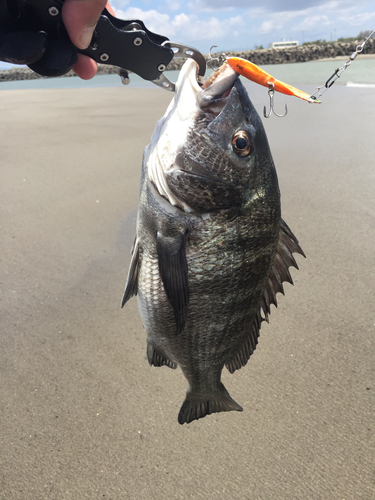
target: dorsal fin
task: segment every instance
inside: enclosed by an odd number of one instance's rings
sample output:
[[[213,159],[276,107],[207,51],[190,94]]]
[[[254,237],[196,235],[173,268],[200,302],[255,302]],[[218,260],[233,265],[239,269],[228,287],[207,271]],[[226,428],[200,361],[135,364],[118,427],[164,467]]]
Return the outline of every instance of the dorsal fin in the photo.
[[[138,239],[136,236],[133,246],[131,253],[132,253],[131,261],[129,269],[128,275],[122,300],[121,306],[122,308],[125,304],[132,296],[137,295],[138,289],[138,283],[139,261],[139,246]]]
[[[275,257],[262,298],[260,302],[259,309],[254,318],[250,326],[250,332],[245,342],[231,360],[225,365],[231,373],[245,365],[256,347],[262,322],[267,321],[270,313],[270,305],[273,304],[277,307],[276,293],[280,292],[284,294],[283,282],[288,282],[293,285],[293,281],[288,268],[292,266],[298,269],[298,266],[292,254],[297,253],[305,257],[305,254],[299,245],[298,241],[286,223],[281,219],[278,243]]]

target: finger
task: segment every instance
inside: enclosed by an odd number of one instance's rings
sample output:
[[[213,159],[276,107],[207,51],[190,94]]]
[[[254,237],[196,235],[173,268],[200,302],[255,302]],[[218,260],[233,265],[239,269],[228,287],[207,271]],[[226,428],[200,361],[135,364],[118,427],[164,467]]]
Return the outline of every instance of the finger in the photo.
[[[95,27],[102,12],[106,6],[111,8],[106,0],[65,0],[62,11],[63,22],[74,45],[80,49],[85,49],[90,44]]]
[[[106,5],[106,9],[114,16],[115,16],[115,13],[112,7],[109,2],[109,0]]]
[[[78,59],[77,63],[73,66],[73,70],[80,78],[84,80],[88,80],[94,77],[97,71],[97,66],[96,62],[92,59],[82,54],[77,54]]]

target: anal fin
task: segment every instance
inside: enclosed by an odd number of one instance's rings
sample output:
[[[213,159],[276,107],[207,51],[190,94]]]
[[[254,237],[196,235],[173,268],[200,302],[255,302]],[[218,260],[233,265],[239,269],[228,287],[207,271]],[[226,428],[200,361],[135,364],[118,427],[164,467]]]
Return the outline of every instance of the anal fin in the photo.
[[[149,364],[157,367],[166,366],[171,367],[169,368],[175,369],[177,368],[177,364],[168,359],[167,357],[163,355],[157,350],[148,342],[147,345],[147,356]]]
[[[251,324],[249,333],[247,339],[231,360],[224,364],[230,373],[233,373],[237,370],[246,365],[250,357],[255,350],[258,342],[259,333],[260,329],[260,326],[262,319],[259,312],[257,315],[257,321],[255,318]]]
[[[243,411],[243,408],[231,398],[228,392],[222,383],[220,383],[220,392],[207,396],[203,396],[187,391],[186,398],[181,407],[178,417],[178,421],[180,424],[189,423],[195,420],[197,420],[213,413],[228,411]]]

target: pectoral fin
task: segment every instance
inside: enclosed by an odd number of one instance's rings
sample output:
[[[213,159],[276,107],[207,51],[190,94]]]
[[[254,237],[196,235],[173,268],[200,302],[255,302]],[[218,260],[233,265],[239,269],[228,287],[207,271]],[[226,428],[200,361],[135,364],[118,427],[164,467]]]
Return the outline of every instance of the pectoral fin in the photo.
[[[186,229],[181,235],[174,237],[165,236],[159,232],[157,234],[157,250],[160,273],[166,294],[172,306],[176,320],[177,334],[182,332],[185,326],[188,312],[189,296],[188,271],[185,248],[186,236]]]
[[[245,366],[256,347],[262,322],[267,321],[270,313],[270,305],[273,304],[277,307],[276,293],[280,292],[284,294],[283,283],[286,281],[293,285],[293,281],[288,268],[292,266],[298,269],[298,266],[292,254],[297,253],[305,257],[305,255],[299,244],[297,239],[285,222],[281,220],[277,250],[264,292],[260,302],[259,309],[249,327],[249,334],[246,340],[234,357],[226,365],[227,369],[232,373],[243,366]]]
[[[121,306],[122,308],[125,304],[132,296],[137,295],[138,289],[138,284],[139,262],[139,246],[138,239],[137,236],[133,244],[131,261],[124,293],[122,299]]]

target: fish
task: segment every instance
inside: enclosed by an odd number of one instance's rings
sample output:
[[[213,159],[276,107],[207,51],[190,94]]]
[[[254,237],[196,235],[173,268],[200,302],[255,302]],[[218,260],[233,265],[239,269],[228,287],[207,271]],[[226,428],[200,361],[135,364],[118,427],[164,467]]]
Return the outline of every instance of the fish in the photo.
[[[254,82],[267,87],[271,84],[273,84],[275,90],[282,93],[300,98],[310,103],[322,103],[319,99],[315,98],[307,93],[296,88],[286,83],[276,79],[258,66],[251,62],[242,58],[236,57],[228,57],[227,60],[228,64],[237,72],[241,75]]]
[[[165,366],[175,369],[179,366],[188,383],[188,389],[178,415],[178,423],[185,424],[217,412],[242,411],[242,407],[232,399],[220,379],[224,366],[232,373],[246,365],[256,347],[262,322],[269,320],[271,304],[277,306],[276,293],[284,293],[283,282],[293,283],[289,268],[298,266],[292,253],[304,254],[295,236],[281,217],[280,193],[276,171],[263,125],[237,73],[226,63],[200,86],[197,81],[197,66],[193,60],[188,60],[180,71],[175,94],[163,117],[158,121],[143,157],[135,240],[122,302],[123,307],[132,296],[137,296],[139,311],[147,336],[147,356],[149,364],[158,367]]]

